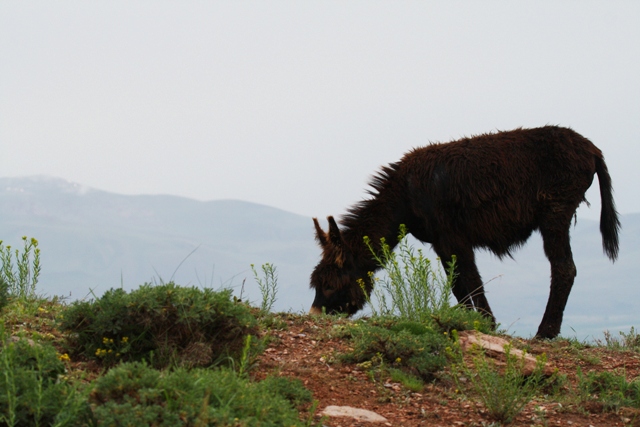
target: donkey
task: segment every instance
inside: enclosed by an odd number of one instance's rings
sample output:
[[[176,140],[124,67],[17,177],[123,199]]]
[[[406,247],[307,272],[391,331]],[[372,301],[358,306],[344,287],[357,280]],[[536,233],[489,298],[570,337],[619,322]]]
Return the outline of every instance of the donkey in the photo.
[[[551,266],[551,282],[549,299],[536,335],[540,338],[553,338],[559,334],[565,307],[577,272],[570,247],[570,225],[579,204],[586,202],[585,194],[597,173],[601,199],[600,229],[605,253],[613,262],[618,257],[620,224],[612,194],[611,179],[601,151],[590,141],[569,128],[547,126],[485,134],[446,143],[438,143],[411,150],[399,161],[384,167],[372,178],[368,192],[371,197],[352,206],[342,218],[340,229],[332,216],[328,217],[329,231],[325,232],[314,217],[316,239],[322,249],[322,258],[311,275],[310,286],[316,290],[310,313],[345,313],[352,315],[364,307],[366,297],[357,279],[364,281],[364,291],[369,294],[374,286],[368,273],[380,269],[362,240],[367,235],[377,251],[382,237],[391,248],[397,246],[399,226],[405,224],[409,233],[422,242],[430,243],[444,264],[456,257],[457,272],[452,291],[458,302],[495,320],[483,289],[483,283],[475,262],[474,249],[481,248],[490,251],[502,259],[524,244],[534,231],[539,231],[543,239],[544,250]]]

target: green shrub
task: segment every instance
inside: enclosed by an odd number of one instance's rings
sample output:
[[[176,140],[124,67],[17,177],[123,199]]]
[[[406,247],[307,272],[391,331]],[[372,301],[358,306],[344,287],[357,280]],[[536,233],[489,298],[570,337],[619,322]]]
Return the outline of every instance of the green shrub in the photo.
[[[123,289],[113,289],[106,292],[101,298],[87,302],[75,302],[63,312],[60,321],[60,329],[69,332],[70,350],[109,365],[113,365],[120,361],[134,361],[147,360],[157,367],[167,366],[172,363],[182,366],[208,366],[240,355],[243,349],[244,337],[257,332],[257,321],[246,305],[232,301],[230,290],[216,291],[191,287],[180,287],[171,282],[160,286],[144,285],[128,294]],[[259,341],[253,339],[254,345]]]
[[[430,327],[415,323],[401,322],[387,318],[367,322],[363,320],[357,322],[349,328],[353,341],[353,350],[343,356],[344,361],[360,363],[370,361],[377,356],[387,365],[398,368],[424,379],[429,379],[446,365],[447,361],[445,350],[450,343],[444,334]]]
[[[33,238],[29,239],[23,235],[24,249],[21,255],[18,249],[12,251],[10,246],[4,246],[2,240],[0,240],[0,259],[2,263],[0,271],[0,309],[6,305],[9,297],[27,299],[35,296],[35,289],[41,269],[40,262],[40,253],[37,240]]]
[[[623,373],[614,373],[605,371],[601,372],[590,372],[584,375],[578,366],[577,376],[578,378],[578,387],[582,401],[587,402],[600,403],[604,411],[617,411],[622,407],[631,407],[640,409],[640,379],[637,378],[629,383]]]
[[[298,418],[298,413],[293,405],[310,400],[310,393],[303,388],[299,381],[290,381],[283,378],[271,379],[256,384],[227,369],[198,369],[188,370],[179,368],[171,372],[158,372],[141,362],[121,364],[93,383],[90,400],[98,426],[118,425],[123,426],[151,425],[158,426],[266,426],[305,426]]]
[[[451,304],[453,282],[456,276],[455,269],[455,257],[446,269],[434,267],[433,263],[425,257],[421,249],[416,250],[408,242],[406,226],[400,225],[399,242],[394,252],[382,238],[379,251],[375,249],[368,237],[363,238],[377,263],[383,270],[383,277],[371,277],[376,284],[373,293],[376,303],[371,305],[373,316],[385,317],[392,316],[434,326],[445,332],[475,329],[485,332],[492,331],[491,320],[472,310],[467,310],[455,304]]]
[[[547,359],[544,355],[536,358],[537,362],[535,370],[526,377],[524,373],[524,359],[511,353],[511,348],[508,344],[505,348],[506,362],[504,366],[498,366],[493,358],[486,356],[482,348],[476,347],[471,359],[471,366],[467,366],[461,355],[457,355],[458,363],[453,364],[452,371],[455,380],[461,392],[476,397],[481,400],[491,417],[500,422],[509,423],[521,412],[524,407],[550,380],[545,378],[543,370]],[[466,379],[466,385],[461,381],[462,377]]]
[[[65,370],[64,364],[59,360],[56,351],[52,346],[14,337],[8,338],[4,328],[4,324],[0,323],[0,426],[67,426],[84,425],[90,415],[86,401],[72,386],[60,379]]]
[[[455,260],[448,267],[446,276],[442,271],[434,269],[431,261],[424,256],[421,249],[415,250],[408,242],[406,227],[401,224],[397,247],[394,252],[383,238],[380,243],[380,249],[376,251],[369,238],[365,236],[364,241],[377,263],[383,270],[385,274],[382,278],[373,278],[377,285],[373,290],[378,302],[378,307],[372,306],[373,314],[384,316],[395,315],[402,318],[426,322],[432,314],[449,308],[452,284],[455,277]]]

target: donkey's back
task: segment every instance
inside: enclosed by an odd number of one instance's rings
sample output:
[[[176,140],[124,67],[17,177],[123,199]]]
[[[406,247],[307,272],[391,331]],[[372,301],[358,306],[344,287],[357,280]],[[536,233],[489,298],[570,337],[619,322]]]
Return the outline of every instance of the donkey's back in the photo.
[[[399,164],[398,175],[404,175],[407,182],[407,202],[412,212],[420,219],[418,228],[425,228],[431,238],[421,239],[431,243],[435,240],[446,240],[452,233],[465,240],[470,246],[487,248],[501,257],[510,253],[510,249],[525,242],[534,230],[556,223],[556,227],[563,227],[568,224],[592,183],[597,164],[602,158],[602,153],[594,144],[571,129],[549,126],[535,129],[522,129],[478,136],[441,144],[435,144],[413,150],[406,155]]]

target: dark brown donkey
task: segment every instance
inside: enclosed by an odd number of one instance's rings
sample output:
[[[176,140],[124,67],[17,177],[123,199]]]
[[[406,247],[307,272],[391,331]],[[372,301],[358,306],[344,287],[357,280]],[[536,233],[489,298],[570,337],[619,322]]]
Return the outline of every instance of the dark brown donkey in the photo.
[[[551,289],[545,312],[537,333],[540,338],[553,338],[559,334],[564,311],[576,274],[570,243],[570,225],[579,204],[585,200],[585,194],[597,172],[602,203],[600,223],[604,252],[613,262],[617,258],[619,221],[612,195],[611,179],[601,151],[587,139],[568,128],[547,126],[482,135],[413,149],[398,162],[385,167],[371,180],[370,198],[351,207],[341,221],[341,231],[332,216],[328,217],[329,231],[324,233],[315,217],[316,238],[322,248],[322,258],[311,275],[311,287],[317,291],[310,312],[346,313],[352,314],[363,308],[366,299],[356,280],[363,279],[368,294],[373,286],[367,273],[379,269],[362,239],[367,235],[376,247],[383,237],[392,248],[396,245],[400,225],[405,224],[409,232],[419,240],[430,243],[445,264],[456,255],[458,275],[452,288],[458,302],[484,313],[496,322],[484,292],[482,280],[475,263],[474,248],[485,248],[502,258],[524,244],[535,229],[542,234],[545,253],[551,265]]]

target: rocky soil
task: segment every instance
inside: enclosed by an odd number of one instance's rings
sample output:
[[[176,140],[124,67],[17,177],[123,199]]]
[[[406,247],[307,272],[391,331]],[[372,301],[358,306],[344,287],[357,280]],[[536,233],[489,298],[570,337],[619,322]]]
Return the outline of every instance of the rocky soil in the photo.
[[[457,393],[454,383],[448,379],[445,372],[418,392],[408,391],[401,384],[378,378],[374,381],[363,367],[339,362],[339,354],[348,351],[350,343],[349,339],[339,338],[333,333],[335,321],[324,318],[287,315],[283,317],[286,326],[268,331],[269,343],[265,352],[261,355],[252,371],[257,380],[269,374],[276,374],[300,379],[319,402],[316,419],[320,419],[320,413],[330,406],[345,406],[372,411],[386,420],[373,422],[351,417],[324,417],[323,425],[333,427],[368,426],[497,426],[481,403]],[[577,366],[585,373],[592,371],[613,371],[626,374],[628,381],[640,375],[640,352],[613,350],[603,346],[587,346],[566,340],[540,341],[507,337],[515,347],[527,348],[531,355],[545,354],[552,369],[567,375],[568,380],[563,386],[559,397],[554,400],[544,396],[537,397],[527,405],[511,425],[516,426],[609,426],[640,425],[640,410],[622,407],[617,413],[604,411],[602,405],[580,402],[575,396]],[[304,408],[300,415],[308,417],[308,408]]]

